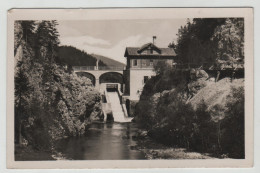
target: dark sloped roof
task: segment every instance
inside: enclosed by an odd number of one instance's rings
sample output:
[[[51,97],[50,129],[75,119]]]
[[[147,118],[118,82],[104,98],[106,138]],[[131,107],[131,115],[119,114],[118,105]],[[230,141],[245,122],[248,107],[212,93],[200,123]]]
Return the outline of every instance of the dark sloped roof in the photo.
[[[149,43],[145,44],[139,48],[140,47],[127,47],[125,53],[124,57],[131,56],[159,56],[155,54],[142,54],[143,51],[148,49],[152,49],[156,51],[156,52],[160,54],[158,55],[163,57],[163,56],[167,57],[172,56],[176,56],[176,54],[174,50],[172,49],[174,48],[160,48],[156,46],[152,43]]]
[[[159,52],[160,53],[161,53],[161,49],[156,46],[152,43],[146,43],[148,44],[144,44],[140,49],[139,47],[138,53],[140,53],[144,50],[149,49],[147,48],[151,48]]]
[[[125,58],[127,55],[134,56],[143,56],[142,54],[138,53],[138,50],[141,48],[135,47],[127,47],[125,52],[125,56],[124,54]],[[176,54],[173,48],[159,48],[161,51],[160,56],[176,56]],[[149,54],[152,56],[154,56],[154,54]],[[150,55],[145,55],[148,56]]]
[[[145,44],[139,48],[141,50],[149,46],[150,45],[152,45],[152,43],[149,43]]]

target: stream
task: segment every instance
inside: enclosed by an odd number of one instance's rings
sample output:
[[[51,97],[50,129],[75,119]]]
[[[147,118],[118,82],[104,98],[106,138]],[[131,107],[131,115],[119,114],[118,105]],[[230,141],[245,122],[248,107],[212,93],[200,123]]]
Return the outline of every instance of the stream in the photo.
[[[90,125],[87,131],[85,136],[77,137],[70,137],[66,139],[59,140],[56,147],[57,151],[61,153],[66,159],[77,160],[132,160],[145,159],[144,152],[134,149],[137,144],[133,137],[138,129],[134,123],[95,123]]]

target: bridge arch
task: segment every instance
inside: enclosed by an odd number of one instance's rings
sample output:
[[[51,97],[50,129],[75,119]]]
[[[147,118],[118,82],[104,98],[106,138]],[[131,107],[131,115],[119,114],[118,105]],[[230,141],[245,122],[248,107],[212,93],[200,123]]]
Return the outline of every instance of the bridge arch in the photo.
[[[92,74],[88,72],[77,72],[75,73],[79,76],[83,76],[86,77],[91,80],[91,81],[94,87],[95,85],[96,87],[96,77]]]
[[[118,83],[123,84],[124,82],[123,74],[118,72],[106,72],[102,74],[101,74],[99,78],[99,82],[100,84],[103,83]]]
[[[101,91],[105,90],[106,87],[107,89],[107,84],[115,83],[119,84],[118,89],[120,89],[122,93],[123,92],[124,84],[123,74],[118,72],[113,72],[114,71],[110,72],[104,72],[104,73],[100,75],[99,79],[99,83]]]

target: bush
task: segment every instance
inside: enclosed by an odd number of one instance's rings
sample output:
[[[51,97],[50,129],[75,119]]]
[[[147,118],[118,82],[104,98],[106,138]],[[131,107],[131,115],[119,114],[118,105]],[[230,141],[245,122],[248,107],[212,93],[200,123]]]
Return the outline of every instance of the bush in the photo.
[[[228,153],[230,157],[239,158],[245,158],[245,129],[244,125],[245,121],[244,102],[245,104],[244,95],[244,87],[235,88],[233,87],[230,94],[227,98],[227,102],[226,106],[227,106],[226,116],[222,121],[222,139],[221,143],[222,147],[224,153]]]
[[[100,100],[100,94],[94,88],[88,78],[79,77],[75,74],[71,73],[71,68],[62,65],[58,55],[59,37],[56,27],[58,25],[57,21],[16,21],[14,33],[15,37],[15,60],[16,64],[15,71],[15,135],[15,142],[20,144],[24,141],[38,149],[51,149],[55,140],[67,136],[79,136],[85,134],[85,127],[93,117],[98,117],[101,111]]]
[[[176,79],[172,81],[161,91],[156,87],[158,87],[157,83],[167,82],[167,77],[162,77],[155,76],[146,83],[141,98],[136,107],[136,122],[148,131],[148,135],[157,141],[164,144],[172,146],[184,147],[189,150],[193,150],[201,152],[209,152],[218,157],[226,156],[234,158],[244,158],[244,87],[240,85],[242,81],[235,81],[231,84],[230,80],[220,81],[216,84],[209,85],[205,90],[210,91],[212,95],[218,94],[222,101],[221,104],[210,104],[210,110],[208,101],[205,103],[203,98],[208,99],[208,96],[204,96],[200,93],[201,98],[191,102],[187,101],[190,93],[188,89],[189,84],[185,83],[187,80],[175,78]],[[216,86],[222,86],[223,81],[225,84],[224,92],[220,92],[216,89]],[[189,81],[193,84],[201,80],[201,77]],[[169,74],[173,74],[177,72],[167,73]],[[171,90],[165,90],[169,88],[170,86]],[[202,90],[200,87],[198,90]]]

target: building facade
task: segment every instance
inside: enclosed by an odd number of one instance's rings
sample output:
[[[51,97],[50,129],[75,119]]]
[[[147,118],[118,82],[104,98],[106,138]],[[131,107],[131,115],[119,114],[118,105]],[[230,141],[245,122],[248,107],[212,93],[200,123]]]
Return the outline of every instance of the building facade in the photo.
[[[130,100],[134,101],[138,101],[141,93],[146,81],[151,77],[155,75],[154,68],[155,65],[160,61],[162,61],[170,65],[174,64],[174,58],[177,56],[172,48],[160,48],[153,44],[154,43],[149,43],[147,44],[146,44],[141,47],[128,47],[126,48],[124,56],[127,58],[127,62],[126,69],[124,72],[125,85],[124,94]]]

